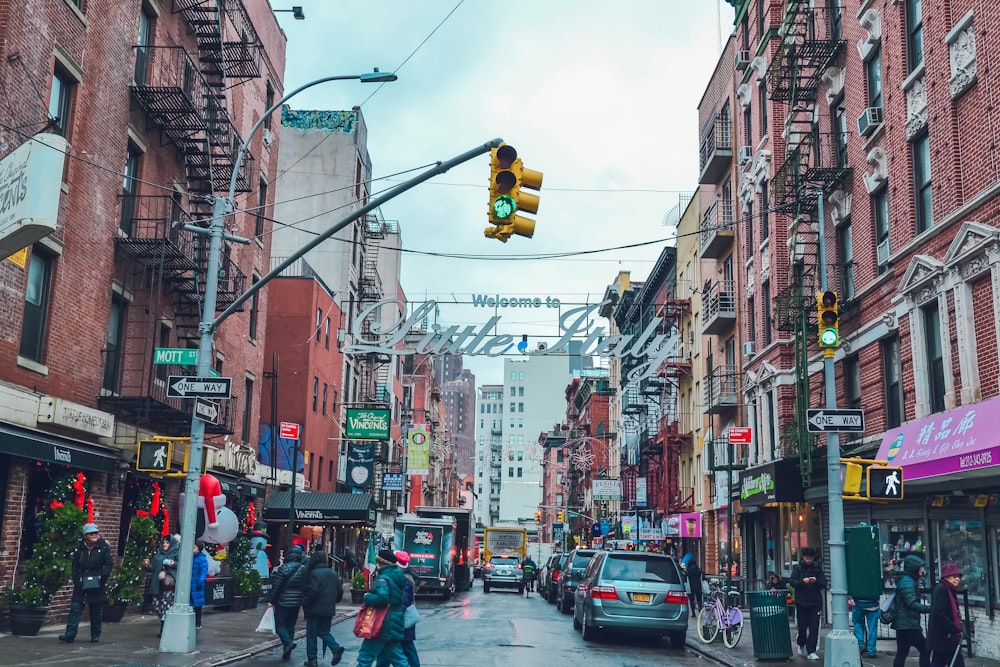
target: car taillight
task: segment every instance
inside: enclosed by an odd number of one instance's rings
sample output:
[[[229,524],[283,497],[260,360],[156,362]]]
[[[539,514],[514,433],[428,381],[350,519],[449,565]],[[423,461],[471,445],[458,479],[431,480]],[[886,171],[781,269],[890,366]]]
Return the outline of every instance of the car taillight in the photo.
[[[487,563],[486,565],[485,563],[484,569],[488,570],[492,569],[492,564]]]
[[[518,564],[518,569],[523,569],[522,565],[520,564]]]
[[[617,600],[617,592],[615,587],[611,586],[594,586],[591,590],[591,595],[594,600]]]
[[[553,571],[551,575],[551,579],[552,581],[557,582],[559,578],[559,572],[557,571]]]
[[[686,593],[668,592],[666,596],[666,603],[671,604],[678,604],[687,605],[688,599]]]

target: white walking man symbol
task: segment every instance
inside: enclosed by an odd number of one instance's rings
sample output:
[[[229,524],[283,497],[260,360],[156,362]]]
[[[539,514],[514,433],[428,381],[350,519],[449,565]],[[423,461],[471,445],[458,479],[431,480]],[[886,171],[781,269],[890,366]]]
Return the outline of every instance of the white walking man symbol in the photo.
[[[885,496],[898,496],[899,494],[898,486],[900,482],[898,470],[894,470],[889,476],[885,478]]]
[[[164,443],[154,452],[153,465],[152,467],[157,469],[166,468],[166,444]]]

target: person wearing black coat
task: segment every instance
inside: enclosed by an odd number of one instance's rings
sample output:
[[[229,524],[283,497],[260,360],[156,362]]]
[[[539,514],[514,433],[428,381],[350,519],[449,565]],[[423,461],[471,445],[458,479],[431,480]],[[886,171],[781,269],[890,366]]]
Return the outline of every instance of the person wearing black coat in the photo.
[[[696,559],[692,557],[689,561],[686,570],[686,576],[690,591],[689,599],[691,608],[692,615],[696,615],[703,605],[703,573]]]
[[[819,629],[819,617],[823,602],[822,591],[828,586],[825,574],[815,561],[816,551],[811,547],[802,547],[799,562],[793,567],[789,581],[795,590],[795,605],[796,609],[798,653],[812,660],[820,660],[817,652]]]
[[[336,665],[340,662],[345,649],[335,640],[330,631],[332,619],[336,612],[336,604],[343,598],[343,591],[340,579],[335,570],[330,568],[325,551],[317,550],[312,553],[307,566],[308,576],[303,596],[303,608],[306,618],[306,652],[307,656],[306,667],[317,667],[317,638],[322,641],[324,648],[323,653],[325,657],[327,647],[331,649],[333,655],[331,664]]]
[[[892,667],[905,667],[905,663],[911,647],[917,649],[919,656],[919,667],[929,667],[929,654],[921,625],[920,615],[930,611],[930,605],[922,601],[917,582],[924,574],[924,559],[912,553],[905,556],[903,560],[903,573],[898,582],[895,589],[896,617],[891,627],[896,631],[896,653]]]
[[[74,585],[70,611],[65,632],[57,638],[66,643],[74,642],[84,606],[89,605],[91,643],[98,643],[102,630],[103,610],[107,601],[105,585],[113,567],[113,560],[109,544],[100,535],[98,525],[88,522],[83,528],[83,537],[79,546],[73,553],[71,577]]]
[[[288,661],[296,645],[294,641],[295,626],[307,581],[307,569],[303,563],[304,555],[303,549],[297,545],[289,549],[285,557],[285,563],[273,571],[271,577],[272,586],[269,601],[274,610],[275,631],[283,643],[282,660]]]
[[[964,667],[964,658],[959,650],[962,639],[962,624],[957,595],[962,576],[959,566],[954,563],[944,563],[941,572],[941,579],[932,592],[927,635],[927,645],[930,652],[930,667]]]

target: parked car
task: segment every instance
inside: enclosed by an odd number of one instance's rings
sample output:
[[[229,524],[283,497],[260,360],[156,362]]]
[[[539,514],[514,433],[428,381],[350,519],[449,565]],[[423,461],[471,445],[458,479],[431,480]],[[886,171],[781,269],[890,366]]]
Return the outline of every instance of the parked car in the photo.
[[[511,556],[492,556],[484,568],[483,576],[484,580],[483,587],[485,593],[489,593],[492,588],[513,588],[523,595],[525,586],[520,561],[517,555]]]
[[[557,609],[564,614],[570,614],[573,607],[576,588],[591,560],[598,551],[593,549],[574,549],[568,556],[561,569],[556,587],[557,592],[556,599]]]
[[[659,553],[625,551],[602,551],[591,560],[574,594],[573,624],[575,629],[580,630],[585,641],[593,641],[600,630],[607,629],[668,636],[674,647],[684,647],[688,623],[688,599],[681,570],[675,558]]]
[[[551,604],[555,604],[557,595],[557,588],[556,583],[560,575],[560,571],[568,556],[568,552],[560,552],[552,555],[547,562],[543,572],[540,576],[539,583],[539,589],[543,597]]]

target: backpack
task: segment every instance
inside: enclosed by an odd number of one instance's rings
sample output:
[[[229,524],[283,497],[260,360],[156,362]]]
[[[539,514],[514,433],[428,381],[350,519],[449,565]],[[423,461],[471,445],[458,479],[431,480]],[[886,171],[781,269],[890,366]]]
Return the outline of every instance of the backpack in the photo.
[[[897,612],[897,607],[895,598],[896,594],[895,592],[889,594],[885,600],[880,605],[879,620],[882,624],[891,626],[895,620]]]

